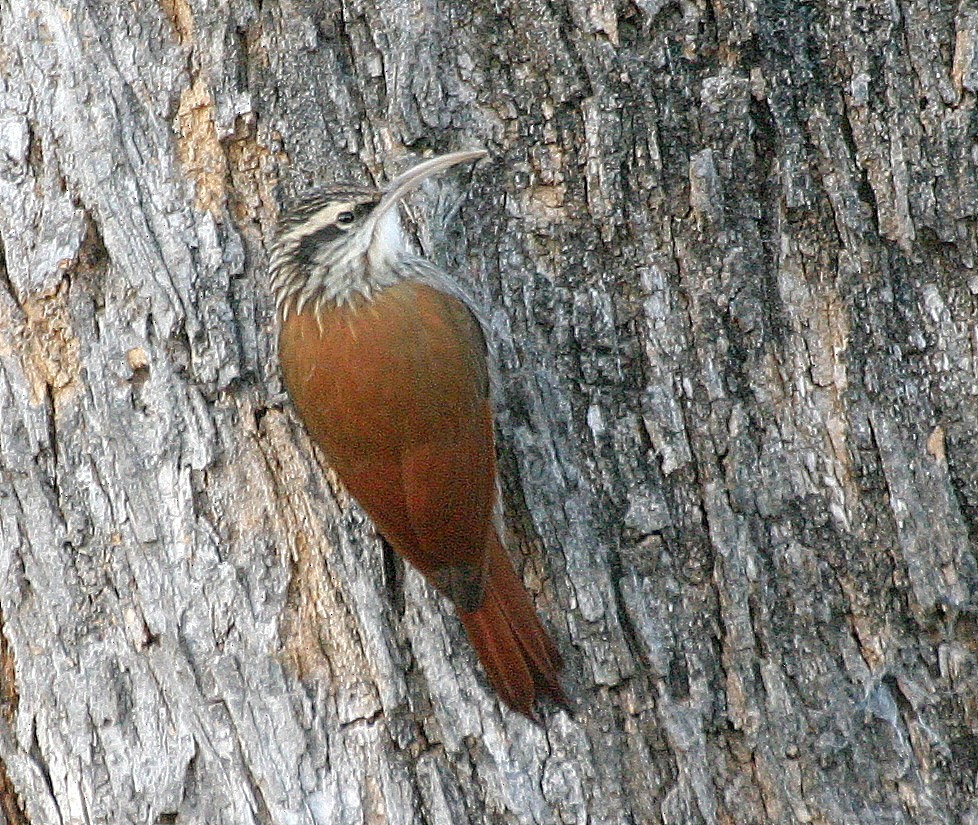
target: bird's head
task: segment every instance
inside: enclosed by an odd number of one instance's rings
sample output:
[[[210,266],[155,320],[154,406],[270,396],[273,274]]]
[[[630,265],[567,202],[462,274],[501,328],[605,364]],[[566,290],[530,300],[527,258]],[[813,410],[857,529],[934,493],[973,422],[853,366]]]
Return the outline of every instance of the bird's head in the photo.
[[[294,307],[299,312],[308,301],[344,302],[358,295],[369,297],[372,292],[397,281],[396,268],[390,265],[406,251],[406,242],[400,225],[397,207],[404,197],[432,175],[458,164],[483,158],[487,152],[478,150],[448,154],[424,161],[398,176],[383,190],[351,184],[334,184],[308,192],[281,216],[276,237],[272,246],[270,263],[272,288],[278,309],[285,314]]]

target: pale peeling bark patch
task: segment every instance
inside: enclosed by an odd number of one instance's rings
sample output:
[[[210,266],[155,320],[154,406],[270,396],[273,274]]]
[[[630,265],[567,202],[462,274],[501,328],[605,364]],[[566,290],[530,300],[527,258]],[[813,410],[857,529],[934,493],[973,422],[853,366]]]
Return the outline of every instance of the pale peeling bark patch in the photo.
[[[288,159],[284,153],[266,145],[258,130],[257,116],[249,111],[236,117],[232,134],[224,143],[230,180],[228,191],[228,211],[236,227],[251,248],[263,248],[274,231],[278,215],[278,206],[275,193],[280,167],[287,165]]]
[[[195,184],[195,208],[210,212],[216,219],[221,215],[226,195],[227,161],[215,125],[215,112],[213,96],[203,76],[198,76],[181,95],[175,125],[178,157],[188,176]]]
[[[331,700],[341,723],[372,718],[380,711],[380,703],[373,682],[373,663],[366,658],[363,642],[357,638],[356,619],[347,603],[348,599],[330,564],[339,551],[307,510],[308,503],[290,494],[297,480],[306,476],[307,483],[316,483],[309,473],[322,472],[317,463],[311,467],[285,440],[284,422],[279,414],[268,414],[263,425],[272,443],[281,439],[277,451],[265,453],[272,475],[283,484],[279,495],[280,535],[289,548],[292,565],[286,600],[279,627],[281,649],[278,656],[297,678],[327,685]]]
[[[956,26],[955,48],[951,76],[960,101],[965,91],[978,93],[978,72],[975,65],[975,59],[978,52],[978,10],[967,3],[962,3],[959,8]]]
[[[17,314],[9,302],[0,308],[0,317],[13,333],[6,341],[18,355],[24,375],[30,387],[30,402],[35,405],[42,404],[49,391],[54,401],[60,401],[80,388],[79,342],[72,326],[67,300],[68,283],[63,282],[53,294],[38,298],[29,298],[22,303]]]
[[[285,609],[280,624],[282,643],[281,657],[293,670],[300,679],[321,678],[331,683],[335,680],[331,653],[336,654],[336,650],[331,651],[329,627],[343,615],[328,592],[324,593],[316,584],[324,574],[319,548],[312,549],[309,537],[299,529],[291,536],[293,571],[290,581]]]
[[[189,4],[186,0],[161,0],[161,6],[179,39],[182,44],[190,43],[194,33],[194,25],[192,13]]]

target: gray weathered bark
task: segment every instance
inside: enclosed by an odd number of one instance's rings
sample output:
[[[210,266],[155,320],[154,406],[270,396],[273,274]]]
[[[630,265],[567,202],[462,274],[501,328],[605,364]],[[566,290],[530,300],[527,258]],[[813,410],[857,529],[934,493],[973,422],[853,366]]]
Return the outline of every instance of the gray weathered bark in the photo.
[[[495,2],[180,0],[0,0],[0,823],[116,822],[163,823],[978,823],[978,565],[977,6],[973,0],[745,2],[590,0]],[[547,710],[540,728],[497,706],[446,603],[385,555],[373,529],[321,465],[280,391],[265,268],[278,199],[337,177],[379,181],[425,152],[486,146],[492,163],[438,180],[412,201],[419,245],[484,297],[500,358],[500,461],[513,554],[566,658],[576,716]]]

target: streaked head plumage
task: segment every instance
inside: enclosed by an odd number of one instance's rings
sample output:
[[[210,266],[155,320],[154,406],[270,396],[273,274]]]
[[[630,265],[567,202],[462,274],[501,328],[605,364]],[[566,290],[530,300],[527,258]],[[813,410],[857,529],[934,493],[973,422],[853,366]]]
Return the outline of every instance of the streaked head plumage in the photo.
[[[370,294],[368,259],[378,233],[371,216],[383,194],[375,189],[350,183],[338,183],[308,191],[282,214],[271,254],[271,278],[277,306],[284,313],[293,307],[300,312],[309,300],[343,302],[359,294]],[[392,211],[387,220],[397,223],[397,211]],[[393,235],[395,242],[399,235],[398,229]]]
[[[404,196],[433,174],[460,163],[481,158],[486,152],[479,150],[441,156],[422,162],[397,177],[382,191],[350,183],[333,184],[308,192],[282,214],[271,252],[271,281],[277,307],[284,317],[291,309],[301,312],[307,303],[319,308],[329,303],[345,303],[362,297],[369,299],[373,292],[397,282],[401,277],[395,264],[408,249],[400,226],[397,207]]]

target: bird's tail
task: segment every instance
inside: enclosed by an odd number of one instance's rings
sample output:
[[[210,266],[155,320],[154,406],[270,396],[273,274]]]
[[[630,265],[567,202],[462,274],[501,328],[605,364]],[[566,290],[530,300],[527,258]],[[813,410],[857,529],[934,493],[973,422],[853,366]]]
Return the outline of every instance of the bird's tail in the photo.
[[[485,596],[481,608],[472,612],[458,614],[485,670],[491,685],[510,707],[532,719],[534,699],[546,697],[565,707],[569,705],[557,678],[562,666],[561,656],[540,621],[526,591],[517,575],[498,538],[493,531],[488,550]]]

